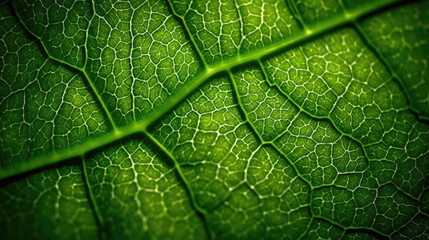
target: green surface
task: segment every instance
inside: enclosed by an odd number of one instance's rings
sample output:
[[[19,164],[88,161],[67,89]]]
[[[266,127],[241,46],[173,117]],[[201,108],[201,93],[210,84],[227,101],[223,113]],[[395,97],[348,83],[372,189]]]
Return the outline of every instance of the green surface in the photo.
[[[19,0],[0,3],[0,236],[5,239],[386,239],[429,239],[429,2],[384,0],[372,1],[339,0],[231,1],[67,1]]]

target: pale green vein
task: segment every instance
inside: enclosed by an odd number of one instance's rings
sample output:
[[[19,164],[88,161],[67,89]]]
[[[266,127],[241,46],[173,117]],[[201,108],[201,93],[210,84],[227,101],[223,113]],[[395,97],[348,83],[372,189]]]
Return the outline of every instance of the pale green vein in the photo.
[[[238,54],[240,54],[240,49],[242,45],[244,38],[244,25],[242,15],[238,5],[237,0],[234,0],[235,9],[239,20],[240,30],[240,41],[238,45]],[[222,57],[223,59],[223,54]]]
[[[167,0],[166,2],[174,17],[175,16],[179,20],[181,24],[184,28],[187,35],[192,45],[197,53],[203,64],[205,68],[208,68],[208,65],[202,53],[202,52],[198,46],[198,45],[191,32],[183,16],[181,16],[174,10],[173,5],[171,2],[171,0]]]
[[[207,231],[208,235],[210,239],[214,239],[215,234],[214,233],[211,229],[208,223],[208,212],[204,209],[199,206],[196,200],[194,192],[193,192],[189,182],[185,176],[182,170],[180,165],[177,160],[171,152],[162,144],[151,134],[148,131],[144,130],[142,132],[165,154],[168,156],[173,163],[177,172],[181,179],[190,197],[191,203],[195,211],[200,214],[205,227]]]
[[[423,212],[423,211],[419,209],[419,214],[421,214],[427,218],[429,218],[429,214],[425,212]]]
[[[85,157],[81,156],[83,172],[84,181],[86,185],[88,193],[88,199],[90,202],[93,208],[95,217],[97,222],[99,226],[99,236],[101,240],[107,239],[104,228],[104,220],[102,216],[97,203],[90,184],[89,181],[86,164],[85,161]]]
[[[91,6],[92,15],[87,27],[85,35],[84,48],[85,56],[84,63],[84,67],[83,65],[82,69],[85,69],[88,62],[88,49],[87,45],[88,43],[89,29],[92,23],[96,13],[95,9],[95,5],[93,0],[90,0]]]
[[[83,154],[81,157],[83,170],[85,181],[87,187],[88,195],[88,199],[91,203],[97,221],[98,229],[98,234],[100,239],[103,240],[107,239],[105,228],[104,220],[102,216],[97,203],[94,196],[89,180],[85,161],[85,157]],[[95,5],[93,0],[90,0],[92,15],[87,27],[85,34],[84,49],[85,58],[84,60],[83,71],[86,67],[88,62],[88,43],[89,29],[95,17]],[[114,124],[112,117],[109,112],[106,112],[110,122]],[[105,111],[108,109],[104,105],[104,101],[100,102],[100,103]],[[85,75],[89,83],[89,76]],[[111,125],[114,126],[116,125]]]
[[[303,231],[302,235],[298,237],[298,240],[304,239],[304,237],[306,237],[314,220],[314,219],[312,216],[309,222],[305,231]]]
[[[420,213],[418,210],[411,219],[407,222],[397,228],[397,229],[390,233],[389,238],[390,238],[395,234],[397,233],[401,230],[406,227],[412,222],[414,221],[417,216],[418,218],[418,216]]]
[[[364,226],[359,227],[349,226],[345,226],[330,219],[322,216],[312,216],[316,219],[322,220],[328,222],[333,225],[337,226],[345,230],[363,230],[376,233],[377,234],[384,237],[389,238],[390,236],[390,235],[383,233],[375,229],[368,227],[362,227]]]
[[[261,146],[263,145],[267,145],[272,147],[277,151],[279,155],[285,158],[287,162],[291,165],[298,177],[304,181],[309,187],[310,191],[310,196],[312,196],[313,190],[313,188],[309,180],[308,180],[303,176],[301,174],[298,170],[294,163],[280,150],[278,146],[277,146],[271,141],[265,141],[254,125],[252,121],[250,119],[246,110],[245,109],[241,99],[240,93],[239,93],[236,81],[231,71],[228,71],[229,77],[231,81],[238,104],[239,107],[245,118],[245,120],[256,134],[257,135],[260,142],[261,142]],[[310,214],[313,218],[314,215],[311,206],[311,198],[313,197],[310,197],[310,201],[308,205],[310,209]],[[309,228],[311,224],[311,220],[309,224],[307,227],[307,229],[298,239],[300,239],[305,236],[306,231],[308,231]],[[254,152],[259,151],[260,146],[256,151]],[[299,114],[295,115],[298,116]]]
[[[253,123],[248,115],[247,111],[245,110],[244,105],[242,101],[242,99],[238,90],[237,84],[235,78],[230,70],[228,70],[228,74],[231,81],[238,104],[242,113],[243,113],[245,120],[251,127],[257,136],[260,142],[263,144],[267,143],[267,142],[259,132]]]
[[[16,10],[14,4],[13,7],[15,14],[21,23],[21,24],[31,35],[37,39],[41,45],[43,49],[45,54],[51,59],[70,68],[74,69],[84,74],[85,78],[102,107],[104,111],[108,118],[109,122],[116,131],[117,127],[105,103],[100,94],[94,85],[88,74],[86,73],[85,68],[84,68],[87,62],[87,58],[86,41],[88,39],[85,39],[85,63],[84,67],[80,68],[69,63],[63,60],[57,58],[51,55],[40,37],[36,35],[29,29],[27,27],[19,16],[19,15]],[[87,38],[87,33],[85,38]],[[91,17],[91,21],[92,23],[92,19]],[[89,26],[88,24],[88,28],[89,30]]]
[[[84,75],[87,81],[90,85],[91,89],[95,95],[97,99],[101,105],[104,111],[108,118],[108,119],[114,130],[118,130],[115,122],[102,97],[96,88],[89,76],[85,70],[88,62],[88,48],[87,46],[88,42],[89,30],[94,18],[96,14],[94,1],[90,0],[91,6],[92,15],[90,20],[88,24],[87,30],[85,36],[84,48],[85,56],[84,65],[81,69],[77,68],[79,71],[83,72]]]
[[[342,233],[339,239],[341,239],[339,240],[343,239],[347,231],[348,230],[343,229]]]
[[[387,0],[383,1],[377,1],[352,10],[347,16],[339,16],[314,27],[308,31],[302,32],[265,47],[227,60],[221,63],[208,67],[198,76],[190,80],[187,85],[180,92],[166,100],[162,108],[150,115],[146,118],[129,126],[119,128],[114,132],[103,135],[92,139],[86,142],[72,146],[66,149],[59,150],[55,153],[47,154],[43,156],[39,156],[29,159],[23,163],[0,171],[0,179],[4,179],[13,176],[66,160],[71,158],[80,156],[95,149],[116,141],[125,137],[142,131],[148,128],[149,125],[156,122],[165,114],[171,111],[178,104],[202,84],[215,75],[241,65],[251,62],[256,62],[263,58],[281,51],[320,35],[327,32],[350,23],[362,17],[384,8],[388,7],[394,3],[398,2],[398,0]],[[62,63],[71,66],[67,63],[62,61]]]
[[[134,68],[132,56],[134,52],[134,41],[135,37],[133,32],[132,25],[134,18],[135,11],[133,9],[130,20],[129,29],[131,37],[130,50],[130,55],[131,55],[128,61],[129,61],[130,71],[131,79],[132,83],[130,87],[131,88],[130,90],[132,105],[133,120],[135,123],[136,119],[136,110],[135,105],[136,99],[134,95],[134,90],[136,78],[134,74]]]
[[[295,0],[286,0],[286,2],[290,11],[295,19],[297,20],[303,29],[307,31],[308,27],[303,18],[295,2]]]

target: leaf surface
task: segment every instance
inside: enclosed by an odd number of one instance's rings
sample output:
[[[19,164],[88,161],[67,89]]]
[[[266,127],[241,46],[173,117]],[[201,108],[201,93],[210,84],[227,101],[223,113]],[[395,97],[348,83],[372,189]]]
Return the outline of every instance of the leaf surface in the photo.
[[[64,1],[20,0],[0,4],[0,168],[0,233],[8,239],[132,239],[419,239],[428,238],[429,96],[428,58],[429,54],[429,1],[404,2],[391,0],[367,1],[342,0],[228,1]]]

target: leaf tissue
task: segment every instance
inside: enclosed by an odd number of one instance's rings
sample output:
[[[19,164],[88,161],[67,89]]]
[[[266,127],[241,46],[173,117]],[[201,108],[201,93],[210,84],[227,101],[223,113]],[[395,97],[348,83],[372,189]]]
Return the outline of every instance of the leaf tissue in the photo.
[[[429,239],[429,1],[369,0],[16,0],[0,2],[0,235],[3,239]]]

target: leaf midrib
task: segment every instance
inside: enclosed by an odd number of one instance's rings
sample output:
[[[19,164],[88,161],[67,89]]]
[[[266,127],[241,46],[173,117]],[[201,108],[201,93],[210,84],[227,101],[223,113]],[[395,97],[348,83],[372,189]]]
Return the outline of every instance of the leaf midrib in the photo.
[[[82,156],[89,152],[134,134],[146,134],[149,126],[158,121],[166,114],[172,110],[188,96],[209,79],[220,73],[230,71],[235,68],[248,63],[261,61],[263,59],[276,53],[302,43],[310,39],[335,29],[352,23],[363,17],[389,7],[400,0],[385,0],[361,6],[348,11],[347,14],[334,17],[314,27],[301,32],[290,37],[251,52],[228,59],[218,64],[212,65],[207,65],[206,69],[195,78],[189,80],[188,82],[179,93],[167,99],[162,108],[148,116],[147,118],[125,127],[115,129],[111,132],[102,135],[93,139],[49,154],[28,159],[21,164],[5,169],[1,169],[0,174],[0,180],[21,174],[76,157]],[[84,70],[75,67],[58,59],[54,58],[47,53],[50,58],[61,63],[74,68],[79,71]],[[102,102],[102,98],[97,100]]]

